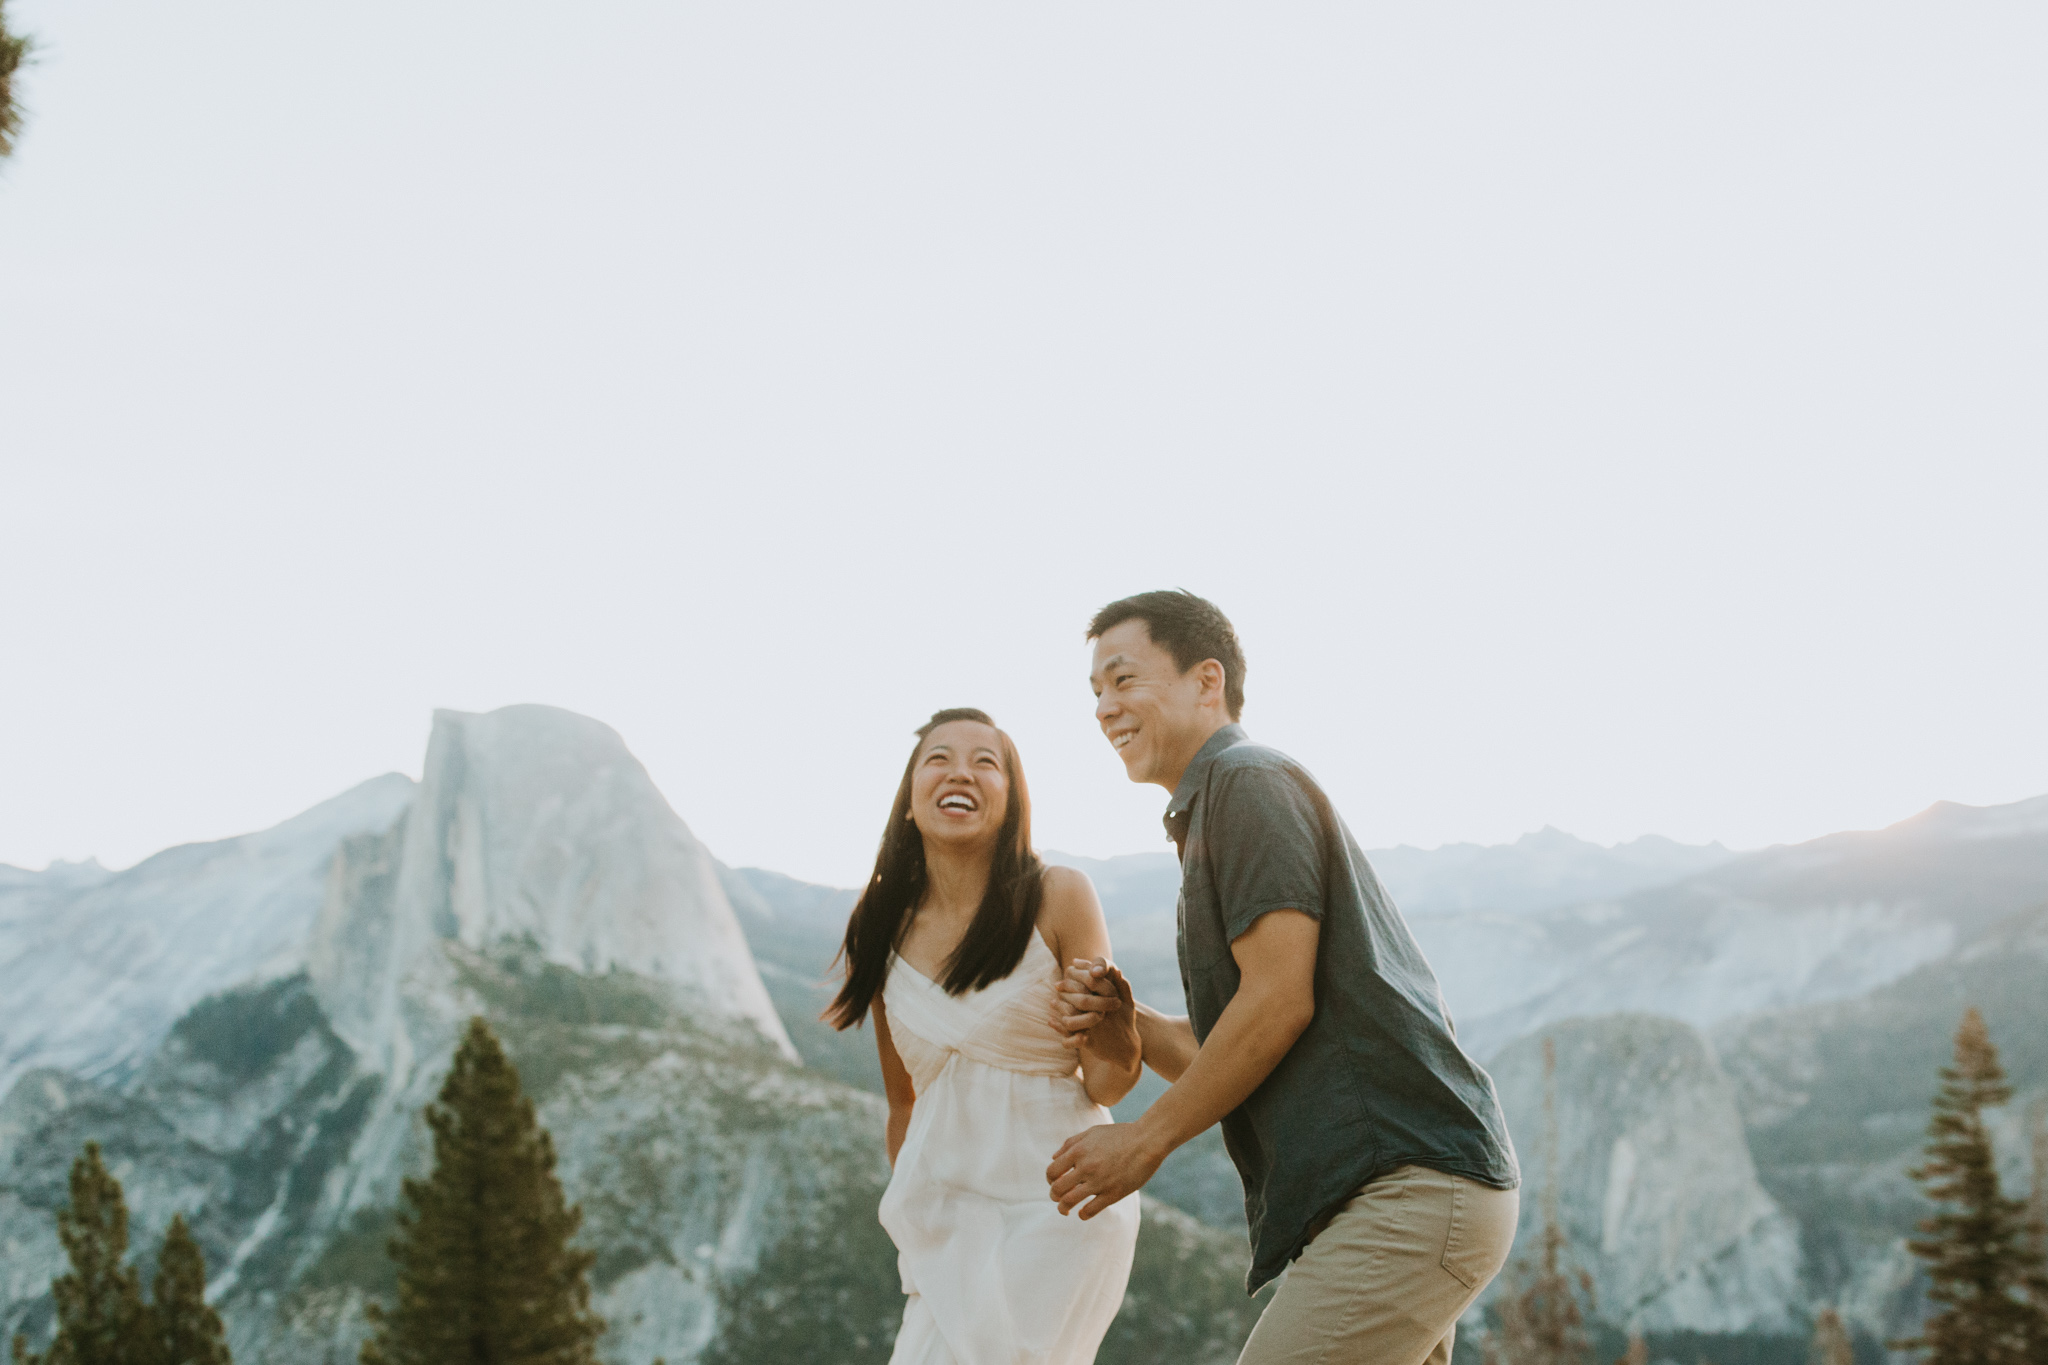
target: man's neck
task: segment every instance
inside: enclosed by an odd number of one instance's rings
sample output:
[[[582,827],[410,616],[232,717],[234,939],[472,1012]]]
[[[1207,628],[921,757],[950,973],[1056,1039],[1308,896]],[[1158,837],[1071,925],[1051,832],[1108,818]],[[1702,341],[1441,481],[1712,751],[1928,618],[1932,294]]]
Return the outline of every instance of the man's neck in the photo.
[[[1187,770],[1202,749],[1217,732],[1234,723],[1227,715],[1217,715],[1205,721],[1203,725],[1190,733],[1190,738],[1182,744],[1178,762],[1173,765],[1170,774],[1162,773],[1155,781],[1170,794],[1177,790]]]

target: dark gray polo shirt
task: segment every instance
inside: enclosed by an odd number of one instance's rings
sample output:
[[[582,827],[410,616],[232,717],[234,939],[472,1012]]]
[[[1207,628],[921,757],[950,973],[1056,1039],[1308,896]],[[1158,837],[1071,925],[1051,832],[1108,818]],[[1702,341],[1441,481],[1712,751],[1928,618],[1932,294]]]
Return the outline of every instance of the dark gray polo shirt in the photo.
[[[1194,1035],[1204,1041],[1238,988],[1241,974],[1229,946],[1265,912],[1295,909],[1320,921],[1313,1020],[1267,1079],[1221,1123],[1226,1145],[1243,1181],[1253,1254],[1247,1289],[1254,1292],[1279,1273],[1306,1245],[1310,1224],[1376,1178],[1405,1165],[1421,1165],[1507,1190],[1519,1185],[1517,1163],[1490,1077],[1458,1045],[1433,972],[1359,847],[1310,773],[1280,752],[1250,742],[1234,723],[1212,736],[1189,766],[1173,796],[1165,822],[1181,853],[1183,880],[1178,910],[1180,964]]]

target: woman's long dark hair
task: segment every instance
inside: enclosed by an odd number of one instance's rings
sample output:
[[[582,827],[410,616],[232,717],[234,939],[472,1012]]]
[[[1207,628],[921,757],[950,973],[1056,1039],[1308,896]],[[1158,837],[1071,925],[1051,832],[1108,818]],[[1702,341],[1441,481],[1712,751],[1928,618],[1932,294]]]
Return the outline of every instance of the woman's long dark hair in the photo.
[[[861,1024],[885,983],[890,959],[928,885],[923,836],[911,818],[913,778],[924,741],[938,726],[955,721],[975,721],[996,730],[1009,787],[1007,809],[997,837],[986,888],[971,925],[941,971],[939,985],[955,996],[986,987],[1007,977],[1020,962],[1035,928],[1041,901],[1043,865],[1031,846],[1029,791],[1015,744],[986,713],[970,707],[939,711],[920,729],[894,801],[871,878],[851,914],[840,956],[845,965],[845,984],[822,1018],[840,1030]]]

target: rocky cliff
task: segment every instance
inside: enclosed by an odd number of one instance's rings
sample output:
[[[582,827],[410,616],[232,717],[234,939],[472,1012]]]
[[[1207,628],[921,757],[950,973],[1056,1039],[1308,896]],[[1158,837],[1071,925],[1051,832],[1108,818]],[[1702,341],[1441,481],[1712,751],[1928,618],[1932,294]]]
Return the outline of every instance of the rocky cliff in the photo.
[[[1735,1088],[1700,1034],[1678,1020],[1624,1012],[1563,1022],[1516,1042],[1493,1060],[1491,1070],[1524,1160],[1524,1210],[1517,1250],[1525,1254],[1540,1241],[1543,1203],[1553,1187],[1571,1258],[1593,1275],[1602,1318],[1641,1331],[1788,1332],[1799,1330],[1801,1301],[1799,1227],[1763,1188],[1748,1150]],[[1547,1148],[1543,1041],[1556,1046],[1556,1144],[1554,1170]]]

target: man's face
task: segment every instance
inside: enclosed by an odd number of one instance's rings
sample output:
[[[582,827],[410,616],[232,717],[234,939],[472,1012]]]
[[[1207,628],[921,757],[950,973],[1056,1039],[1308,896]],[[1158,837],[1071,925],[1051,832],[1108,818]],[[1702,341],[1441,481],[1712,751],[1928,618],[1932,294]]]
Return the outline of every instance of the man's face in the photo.
[[[1123,762],[1132,782],[1159,784],[1171,790],[1211,729],[1212,707],[1203,706],[1203,665],[1182,673],[1166,650],[1153,642],[1143,619],[1131,619],[1111,628],[1095,640],[1090,681],[1097,698],[1095,714],[1102,731]]]

